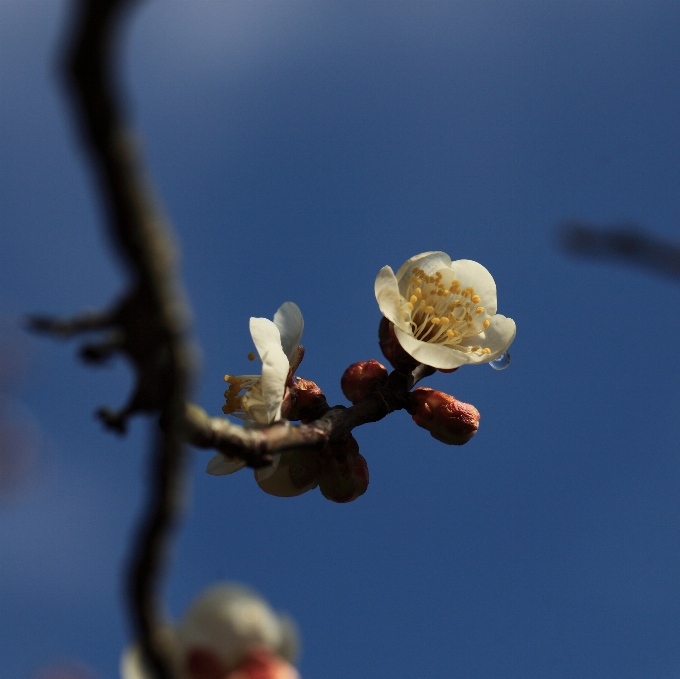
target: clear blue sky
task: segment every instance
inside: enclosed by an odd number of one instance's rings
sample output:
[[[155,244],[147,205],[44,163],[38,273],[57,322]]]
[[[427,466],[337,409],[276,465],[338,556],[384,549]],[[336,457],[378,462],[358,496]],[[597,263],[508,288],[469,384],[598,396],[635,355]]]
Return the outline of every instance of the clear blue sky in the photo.
[[[344,403],[338,379],[349,362],[379,357],[373,278],[384,264],[397,267],[410,255],[436,249],[484,263],[497,280],[500,312],[517,320],[512,366],[500,374],[482,365],[435,377],[427,382],[477,406],[482,414],[480,433],[462,449],[439,444],[401,412],[355,433],[372,474],[368,493],[350,505],[330,504],[317,491],[286,501],[260,492],[248,471],[218,479],[203,474],[210,452],[194,452],[191,499],[165,589],[171,615],[179,615],[195,593],[218,578],[246,582],[296,618],[303,634],[303,679],[455,677],[459,679],[664,679],[680,675],[680,459],[678,445],[680,285],[636,270],[566,258],[556,248],[555,227],[564,219],[635,222],[659,237],[680,240],[680,3],[671,2],[295,2],[155,0],[136,12],[126,45],[123,74],[154,179],[177,231],[203,364],[195,400],[219,415],[224,374],[248,371],[248,317],[271,316],[283,301],[295,300],[305,316],[306,357],[298,373],[321,384],[332,403]],[[103,432],[91,414],[99,405],[123,403],[131,380],[124,364],[91,371],[74,360],[75,346],[30,338],[24,382],[12,394],[40,431],[39,456],[19,498],[0,504],[0,677],[23,679],[58,658],[80,658],[102,678],[116,678],[118,657],[129,636],[119,577],[145,481],[147,429],[140,420],[125,440]],[[71,313],[110,302],[122,289],[122,275],[103,238],[101,215],[53,69],[67,8],[63,1],[0,0],[0,315],[6,325],[27,312]]]

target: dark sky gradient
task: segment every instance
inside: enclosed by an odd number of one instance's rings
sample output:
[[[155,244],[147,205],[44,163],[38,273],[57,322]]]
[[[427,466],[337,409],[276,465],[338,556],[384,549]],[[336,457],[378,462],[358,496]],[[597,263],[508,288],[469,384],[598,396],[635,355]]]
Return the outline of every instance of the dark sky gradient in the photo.
[[[680,240],[680,6],[678,2],[230,2],[214,0],[156,0],[136,12],[126,45],[123,75],[154,179],[177,232],[203,363],[195,400],[215,415],[221,411],[224,373],[249,372],[249,316],[271,316],[283,301],[294,300],[304,312],[306,357],[298,374],[320,383],[332,403],[344,403],[338,380],[348,363],[379,356],[373,281],[379,268],[435,248],[484,264],[497,280],[500,312],[517,320],[518,333],[507,372],[471,366],[426,382],[475,404],[483,414],[479,434],[465,448],[444,447],[401,412],[356,432],[372,476],[367,494],[348,506],[329,503],[317,491],[286,501],[259,491],[249,471],[217,479],[203,473],[210,453],[194,454],[191,500],[165,590],[171,615],[178,616],[195,593],[218,578],[246,582],[297,619],[303,636],[303,679],[455,677],[459,679],[667,679],[680,675],[680,459],[678,445],[680,284],[626,267],[569,259],[558,248],[554,230],[564,219],[635,223],[662,238]],[[124,401],[131,377],[122,363],[94,372],[74,360],[75,346],[26,338],[29,367],[15,397],[40,433],[39,454],[20,496],[0,505],[0,677],[23,679],[58,658],[79,658],[104,678],[116,679],[119,654],[129,638],[119,576],[143,494],[147,432],[140,420],[125,440],[104,433],[90,414],[100,405]],[[0,0],[0,312],[5,326],[27,312],[71,313],[115,299],[124,280],[102,234],[101,212],[53,70],[68,5],[60,1]]]

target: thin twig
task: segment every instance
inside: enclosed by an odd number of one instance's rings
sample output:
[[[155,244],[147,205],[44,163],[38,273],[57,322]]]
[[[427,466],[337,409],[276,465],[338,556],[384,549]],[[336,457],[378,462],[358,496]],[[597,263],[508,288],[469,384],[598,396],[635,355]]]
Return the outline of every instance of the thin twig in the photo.
[[[321,451],[328,442],[340,440],[360,425],[381,420],[393,411],[409,407],[409,390],[423,378],[436,372],[433,368],[420,364],[410,373],[406,374],[396,370],[391,373],[386,384],[352,407],[337,406],[328,410],[315,421],[295,426],[286,421],[261,429],[246,429],[223,418],[212,418],[194,404],[186,407],[184,437],[187,442],[199,448],[213,448],[230,457],[236,457],[245,460],[249,466],[257,468],[270,464],[273,454],[291,448],[308,448]]]

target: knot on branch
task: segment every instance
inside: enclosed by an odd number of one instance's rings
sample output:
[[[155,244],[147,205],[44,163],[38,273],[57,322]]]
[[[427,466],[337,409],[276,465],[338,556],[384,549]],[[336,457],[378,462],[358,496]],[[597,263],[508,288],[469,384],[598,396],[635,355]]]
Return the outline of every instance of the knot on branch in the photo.
[[[58,318],[43,316],[33,316],[28,319],[28,328],[34,331],[65,339],[88,333],[100,334],[97,340],[82,344],[78,352],[81,359],[88,364],[103,364],[117,354],[123,355],[132,363],[135,373],[135,385],[127,404],[117,410],[104,406],[95,411],[106,427],[119,433],[125,433],[128,418],[135,413],[163,412],[166,408],[169,394],[176,379],[173,356],[175,338],[167,329],[167,323],[159,318],[157,302],[139,289],[135,289],[110,311],[90,312],[71,318]]]

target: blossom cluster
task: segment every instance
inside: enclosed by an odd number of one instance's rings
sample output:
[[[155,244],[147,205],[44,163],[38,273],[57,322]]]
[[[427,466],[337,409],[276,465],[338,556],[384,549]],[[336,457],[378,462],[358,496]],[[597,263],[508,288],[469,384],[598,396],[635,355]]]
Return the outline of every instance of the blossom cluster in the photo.
[[[444,252],[426,252],[411,258],[394,273],[388,265],[379,271],[375,283],[375,296],[383,316],[379,328],[379,345],[385,357],[397,372],[407,373],[422,365],[450,373],[467,364],[489,363],[506,356],[516,332],[514,321],[497,313],[496,285],[491,275],[482,265],[470,260],[452,261]],[[243,419],[245,427],[264,428],[282,420],[314,421],[330,410],[324,394],[316,384],[295,374],[305,353],[300,343],[304,327],[302,313],[294,302],[284,302],[272,319],[250,318],[250,331],[262,368],[260,375],[225,375],[228,385],[223,413]],[[338,502],[352,501],[365,492],[369,481],[368,467],[353,436],[349,434],[339,441],[330,441],[321,452],[306,449],[288,450],[274,455],[270,466],[254,470],[255,480],[261,489],[274,496],[287,497],[299,495],[318,487],[326,498]],[[477,432],[480,416],[476,408],[442,392],[419,387],[410,393],[407,409],[415,423],[444,444],[463,445]],[[386,386],[389,376],[387,369],[375,359],[351,364],[340,379],[343,393],[355,405]],[[218,453],[208,463],[207,472],[215,476],[232,474],[247,466],[243,460]]]
[[[484,266],[469,260],[452,261],[444,252],[428,252],[411,258],[394,273],[387,265],[377,275],[374,292],[383,316],[378,330],[379,346],[394,370],[392,374],[376,359],[351,364],[340,379],[343,393],[356,408],[366,399],[389,399],[390,380],[411,386],[420,367],[429,366],[420,376],[439,371],[450,373],[465,365],[509,360],[507,351],[515,336],[515,321],[497,314],[496,284]],[[161,640],[178,679],[300,679],[293,665],[296,643],[292,623],[274,613],[255,593],[239,587],[224,585],[210,588],[197,599],[181,622],[164,627]],[[260,374],[226,376],[224,413],[244,420],[244,427],[264,429],[284,420],[314,422],[330,410],[322,390],[314,382],[295,375],[305,353],[300,343],[305,325],[300,309],[292,302],[284,302],[272,319],[250,318],[250,331],[262,368]],[[322,450],[288,449],[273,456],[272,465],[253,471],[259,488],[280,498],[296,496],[318,487],[325,497],[336,502],[349,502],[361,496],[368,488],[369,472],[356,440],[350,432],[338,440],[331,438]],[[427,430],[433,438],[448,445],[464,445],[477,433],[480,415],[476,408],[448,394],[424,386],[402,392],[399,407],[407,410],[416,425]],[[148,679],[137,646],[125,652],[121,667],[122,679]],[[218,476],[232,474],[247,466],[243,460],[218,453],[208,462],[207,473]]]

